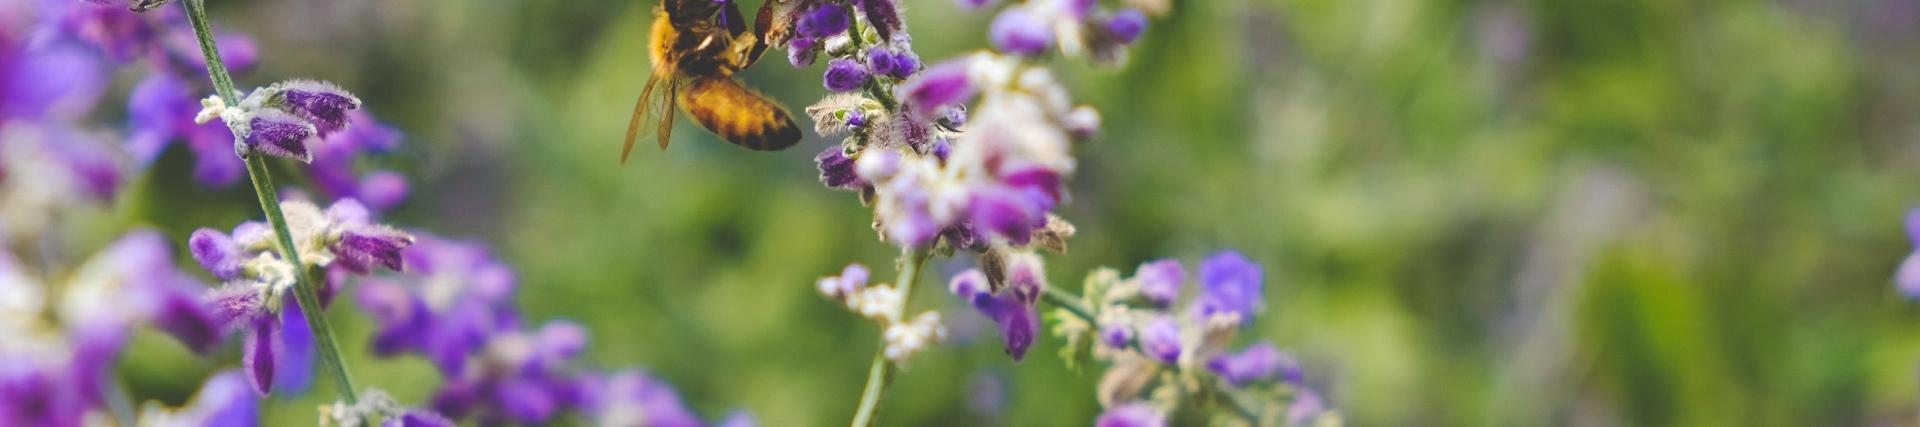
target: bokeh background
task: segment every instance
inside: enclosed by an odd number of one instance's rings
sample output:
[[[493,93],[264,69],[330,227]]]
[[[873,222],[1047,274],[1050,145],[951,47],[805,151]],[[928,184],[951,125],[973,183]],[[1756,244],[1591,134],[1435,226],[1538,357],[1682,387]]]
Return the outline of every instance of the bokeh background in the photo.
[[[1156,19],[1124,68],[1098,69],[1065,60],[1057,66],[1076,98],[1102,110],[1105,136],[1084,149],[1063,215],[1079,226],[1069,254],[1048,257],[1052,283],[1075,286],[1089,269],[1173,256],[1190,263],[1218,249],[1239,249],[1266,266],[1268,310],[1251,331],[1303,357],[1310,382],[1355,425],[1914,425],[1920,404],[1920,308],[1898,296],[1888,278],[1910,247],[1900,222],[1920,191],[1920,0],[1714,0],[1175,0],[1172,15]],[[302,77],[338,81],[408,136],[400,151],[368,162],[400,170],[414,181],[414,196],[388,220],[438,234],[486,241],[521,274],[520,301],[530,319],[569,318],[593,330],[589,360],[605,367],[641,365],[676,385],[692,406],[710,417],[741,407],[771,426],[840,424],[856,405],[877,329],[815,294],[812,280],[856,261],[885,270],[895,252],[869,230],[870,216],[851,195],[818,185],[811,157],[830,143],[813,136],[785,153],[751,153],[725,144],[683,119],[670,151],[641,150],[624,166],[615,160],[630,108],[648,73],[644,45],[653,2],[600,0],[213,0],[214,22],[255,37],[263,58],[243,86]],[[953,345],[919,357],[896,383],[882,416],[891,425],[1084,425],[1099,411],[1092,392],[1098,370],[1069,371],[1053,354],[1058,342],[1044,337],[1026,362],[1013,364],[944,292],[924,292],[915,304],[953,307]],[[249,188],[208,189],[191,182],[192,155],[176,145],[110,215],[117,223],[156,225],[180,242],[198,226],[226,227],[256,214]],[[225,360],[201,361],[164,338],[151,335],[120,368],[137,398],[179,402]],[[333,312],[359,380],[417,403],[440,381],[424,360],[371,358],[366,316],[351,308]],[[909,0],[907,18],[919,54],[931,61],[985,46],[989,14],[963,11],[948,0]],[[793,69],[774,55],[744,78],[792,108],[821,97],[818,69]],[[268,407],[271,425],[306,425],[331,388],[322,381],[308,396]],[[106,100],[129,89],[138,76],[123,72]],[[928,284],[968,266],[947,262]]]

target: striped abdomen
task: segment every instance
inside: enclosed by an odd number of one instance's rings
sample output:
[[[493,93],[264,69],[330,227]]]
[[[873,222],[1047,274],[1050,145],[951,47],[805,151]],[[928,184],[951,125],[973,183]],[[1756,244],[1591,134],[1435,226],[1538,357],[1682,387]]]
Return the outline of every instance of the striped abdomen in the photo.
[[[694,78],[691,84],[681,92],[681,102],[686,110],[698,123],[731,143],[753,150],[780,150],[796,144],[801,138],[800,130],[784,109],[763,96],[744,87],[729,77],[706,76]]]

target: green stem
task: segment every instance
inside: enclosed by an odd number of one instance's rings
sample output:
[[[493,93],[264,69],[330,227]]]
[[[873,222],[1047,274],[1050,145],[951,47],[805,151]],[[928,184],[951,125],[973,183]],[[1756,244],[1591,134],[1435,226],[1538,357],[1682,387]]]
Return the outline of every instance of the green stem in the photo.
[[[332,329],[326,320],[317,293],[318,283],[314,281],[301,259],[282,211],[276,190],[264,158],[256,154],[244,156],[251,183],[268,221],[275,231],[277,250],[285,260],[296,267],[295,296],[316,339],[323,364],[332,373],[340,396],[348,405],[357,404],[356,390]],[[239,105],[239,94],[219,54],[205,11],[204,0],[182,0],[195,33],[217,96],[221,96],[227,105]]]
[[[851,424],[852,427],[867,427],[873,425],[880,401],[884,397],[885,391],[891,381],[893,365],[885,358],[886,339],[883,331],[870,366],[868,377],[861,399]],[[932,252],[924,248],[913,248],[904,252],[900,261],[901,276],[897,284],[901,297],[901,304],[893,307],[892,319],[903,319],[906,305],[911,300],[912,290]]]

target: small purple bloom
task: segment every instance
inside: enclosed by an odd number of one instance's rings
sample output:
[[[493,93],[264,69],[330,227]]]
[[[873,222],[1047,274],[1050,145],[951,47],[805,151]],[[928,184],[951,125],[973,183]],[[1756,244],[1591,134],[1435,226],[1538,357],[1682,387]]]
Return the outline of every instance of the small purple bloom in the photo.
[[[589,416],[602,425],[643,425],[657,427],[697,427],[702,424],[700,419],[687,409],[671,386],[637,370],[629,370],[597,379],[589,386],[588,401]]]
[[[1141,295],[1151,303],[1158,307],[1164,308],[1170,306],[1179,296],[1181,285],[1184,281],[1185,275],[1184,269],[1177,260],[1164,259],[1141,264],[1136,271],[1134,278],[1139,284]]]
[[[1105,30],[1117,41],[1123,44],[1129,44],[1138,39],[1147,26],[1147,18],[1140,10],[1128,8],[1116,13],[1105,22]]]
[[[928,68],[899,85],[896,90],[897,96],[903,100],[910,112],[924,118],[931,119],[943,106],[964,103],[973,97],[976,89],[969,80],[968,71],[972,61],[966,58],[943,62]]]
[[[797,68],[807,67],[814,63],[817,53],[814,48],[817,43],[815,39],[800,37],[795,37],[788,42],[788,58],[791,65]]]
[[[1100,336],[1103,343],[1109,347],[1116,348],[1125,348],[1133,341],[1133,331],[1129,326],[1123,323],[1115,322],[1101,325]]]
[[[456,427],[455,423],[444,417],[432,412],[421,410],[408,410],[398,416],[389,418],[383,421],[382,427]]]
[[[1262,301],[1263,273],[1261,267],[1237,252],[1228,250],[1219,252],[1205,259],[1199,269],[1202,291],[1197,302],[1197,314],[1204,318],[1219,314],[1233,314],[1239,316],[1243,324],[1250,323],[1254,314],[1263,306]]]
[[[989,29],[989,37],[992,44],[1001,51],[1014,54],[1035,55],[1044,51],[1053,43],[1053,33],[1052,29],[1024,8],[1015,7],[1003,10],[992,22]]]
[[[829,188],[856,189],[869,185],[855,173],[855,161],[846,155],[843,148],[837,145],[829,147],[816,156],[815,160],[819,169],[821,182]]]
[[[1110,408],[1101,414],[1095,421],[1096,427],[1162,427],[1166,425],[1165,414],[1144,402],[1132,402]]]
[[[879,47],[868,49],[866,56],[866,64],[868,72],[873,75],[878,76],[892,75],[895,71],[894,67],[896,64],[894,55],[887,49]]]
[[[1299,369],[1291,357],[1284,354],[1272,342],[1261,342],[1248,347],[1239,353],[1218,355],[1207,362],[1207,368],[1221,376],[1236,387],[1242,387],[1256,381],[1271,379],[1285,371],[1297,376]]]
[[[1920,208],[1914,208],[1908,212],[1905,222],[1906,230],[1911,241],[1916,247],[1915,251],[1903,260],[1896,273],[1895,280],[1898,289],[1907,299],[1920,299]]]
[[[856,90],[866,83],[868,75],[861,65],[850,59],[842,58],[837,58],[829,61],[824,77],[824,88],[836,92],[846,92]]]
[[[239,246],[232,238],[222,232],[208,228],[201,228],[192,233],[187,244],[194,259],[220,280],[232,280],[238,277],[243,263],[246,259]]]
[[[898,79],[905,79],[921,69],[922,64],[918,55],[909,50],[901,50],[892,52],[893,59],[892,76]]]
[[[834,3],[819,2],[817,6],[804,12],[797,20],[795,24],[795,31],[799,37],[814,39],[822,39],[846,32],[850,24],[849,15],[846,9]]]
[[[315,135],[315,127],[306,121],[292,115],[276,110],[257,110],[247,121],[247,126],[242,137],[245,144],[251,149],[271,155],[296,159],[305,162],[309,162],[313,159],[305,141]]]
[[[846,115],[846,121],[849,127],[856,128],[863,128],[867,126],[868,122],[866,115],[863,110],[857,108],[847,110]]]
[[[280,84],[285,101],[289,111],[309,121],[315,130],[316,135],[324,137],[345,128],[348,123],[348,112],[360,108],[360,100],[337,86],[330,83],[306,80],[294,80]]]
[[[1021,360],[1034,341],[1038,333],[1038,315],[1031,300],[1025,299],[1016,291],[1004,290],[996,295],[986,288],[987,279],[984,273],[974,268],[954,277],[948,286],[956,295],[967,301],[978,311],[1000,326],[1007,353],[1016,361]]]
[[[1177,363],[1182,352],[1179,327],[1176,321],[1170,316],[1161,316],[1152,320],[1146,325],[1141,333],[1140,344],[1146,354],[1161,362],[1169,364]]]

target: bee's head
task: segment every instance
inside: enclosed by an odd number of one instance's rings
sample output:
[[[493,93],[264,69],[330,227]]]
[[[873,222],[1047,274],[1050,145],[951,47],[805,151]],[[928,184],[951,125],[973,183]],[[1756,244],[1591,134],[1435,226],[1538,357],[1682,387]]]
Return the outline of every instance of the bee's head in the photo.
[[[662,0],[662,5],[670,18],[677,24],[688,24],[699,21],[711,20],[722,10],[724,6],[733,0]]]

